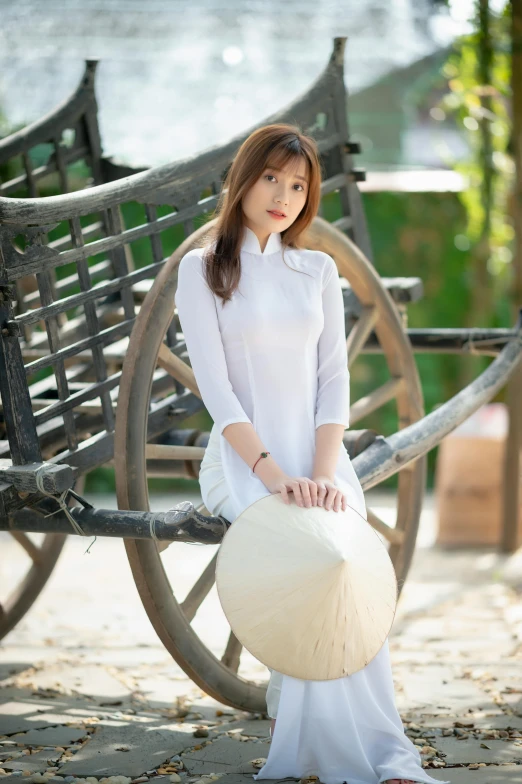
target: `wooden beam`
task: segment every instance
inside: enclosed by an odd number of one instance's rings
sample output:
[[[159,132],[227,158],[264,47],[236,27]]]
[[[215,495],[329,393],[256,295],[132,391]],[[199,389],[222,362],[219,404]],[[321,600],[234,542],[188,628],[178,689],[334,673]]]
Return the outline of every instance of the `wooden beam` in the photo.
[[[511,34],[512,56],[511,61],[512,113],[512,134],[515,169],[513,193],[512,221],[515,233],[513,264],[513,279],[511,295],[514,311],[522,306],[522,0],[511,0]],[[509,423],[505,452],[503,494],[503,517],[500,547],[503,552],[514,552],[519,545],[520,533],[520,476],[522,461],[522,368],[520,364],[509,380],[507,388],[507,400]]]
[[[146,444],[146,459],[174,460],[186,460],[203,459],[206,449],[205,447],[178,445]]]

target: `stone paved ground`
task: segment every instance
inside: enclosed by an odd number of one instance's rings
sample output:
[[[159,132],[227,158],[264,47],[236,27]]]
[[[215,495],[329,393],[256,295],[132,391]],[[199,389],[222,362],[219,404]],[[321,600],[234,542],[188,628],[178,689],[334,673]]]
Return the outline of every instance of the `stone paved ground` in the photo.
[[[269,721],[265,715],[237,711],[203,694],[166,652],[156,636],[138,598],[121,540],[98,539],[86,555],[87,542],[71,536],[55,572],[33,609],[0,645],[0,782],[76,782],[126,784],[186,782],[203,784],[221,777],[221,784],[248,784],[269,750]],[[434,777],[458,784],[501,784],[522,781],[522,555],[503,557],[489,549],[449,551],[434,547],[434,519],[431,499],[427,499],[414,562],[402,594],[390,640],[397,704],[407,733],[420,748],[424,765]],[[214,552],[213,548],[177,544],[163,556],[177,595],[183,596]],[[215,594],[211,594],[193,624],[214,652],[222,650],[227,629]],[[24,558],[15,543],[0,533],[0,597],[19,572]],[[251,656],[242,656],[241,675],[264,680],[269,672]],[[371,504],[385,520],[392,515],[389,497],[370,496]],[[115,506],[112,501],[94,499],[97,506]]]

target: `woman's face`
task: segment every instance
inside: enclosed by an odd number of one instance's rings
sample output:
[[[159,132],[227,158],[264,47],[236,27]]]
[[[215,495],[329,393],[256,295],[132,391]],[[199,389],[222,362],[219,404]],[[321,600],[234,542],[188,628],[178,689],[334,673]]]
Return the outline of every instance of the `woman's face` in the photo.
[[[308,181],[307,163],[303,157],[299,156],[296,161],[286,165],[281,171],[270,167],[265,168],[262,174],[255,184],[251,187],[242,201],[245,224],[259,236],[266,236],[273,232],[281,232],[287,229],[296,219],[305,205],[307,197]],[[281,219],[270,213],[274,210],[285,215]]]

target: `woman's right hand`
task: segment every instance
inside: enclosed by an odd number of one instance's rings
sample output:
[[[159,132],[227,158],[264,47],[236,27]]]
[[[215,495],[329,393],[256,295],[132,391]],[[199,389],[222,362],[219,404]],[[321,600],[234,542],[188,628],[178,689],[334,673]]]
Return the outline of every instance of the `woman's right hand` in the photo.
[[[283,474],[265,484],[271,494],[280,493],[284,503],[290,504],[290,493],[292,493],[295,501],[298,506],[310,508],[309,507],[317,505],[318,487],[315,481],[307,477],[302,476],[296,477],[292,477],[285,474]]]

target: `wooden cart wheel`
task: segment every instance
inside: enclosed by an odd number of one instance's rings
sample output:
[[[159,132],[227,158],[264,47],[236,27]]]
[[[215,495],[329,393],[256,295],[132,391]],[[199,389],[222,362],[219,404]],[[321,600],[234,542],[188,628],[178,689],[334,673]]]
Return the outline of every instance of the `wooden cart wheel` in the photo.
[[[23,574],[11,589],[6,597],[0,595],[0,639],[7,635],[30,609],[44,587],[56,564],[66,540],[67,536],[62,534],[31,535],[21,531],[13,531],[6,534],[14,538],[26,555],[27,565]],[[75,488],[78,493],[82,494],[85,481],[85,477],[81,475],[76,482]]]
[[[167,261],[144,301],[131,336],[123,368],[119,394],[115,433],[116,481],[119,509],[149,510],[147,459],[156,459],[160,451],[171,460],[186,459],[191,448],[202,455],[202,447],[171,446],[147,444],[148,416],[153,375],[161,368],[184,387],[199,395],[192,370],[163,341],[173,318],[178,263],[188,250],[196,246],[211,224],[206,224],[189,236]],[[266,684],[251,680],[239,674],[242,646],[230,630],[220,657],[210,650],[193,627],[195,615],[203,606],[214,584],[216,551],[182,602],[177,600],[163,561],[164,556],[154,541],[125,540],[126,550],[140,596],[153,626],[166,647],[181,667],[204,691],[222,702],[243,710],[265,711]],[[391,378],[386,383],[351,406],[351,425],[391,400],[396,400],[399,428],[406,427],[423,416],[422,392],[411,348],[396,308],[374,269],[361,252],[345,235],[322,218],[316,217],[304,240],[307,247],[323,250],[334,258],[340,272],[350,283],[362,306],[361,316],[348,335],[349,365],[353,364],[371,332],[375,330],[387,362]],[[369,509],[369,521],[387,542],[400,587],[404,582],[414,548],[425,483],[425,458],[403,467],[399,475],[396,526],[391,528]]]

